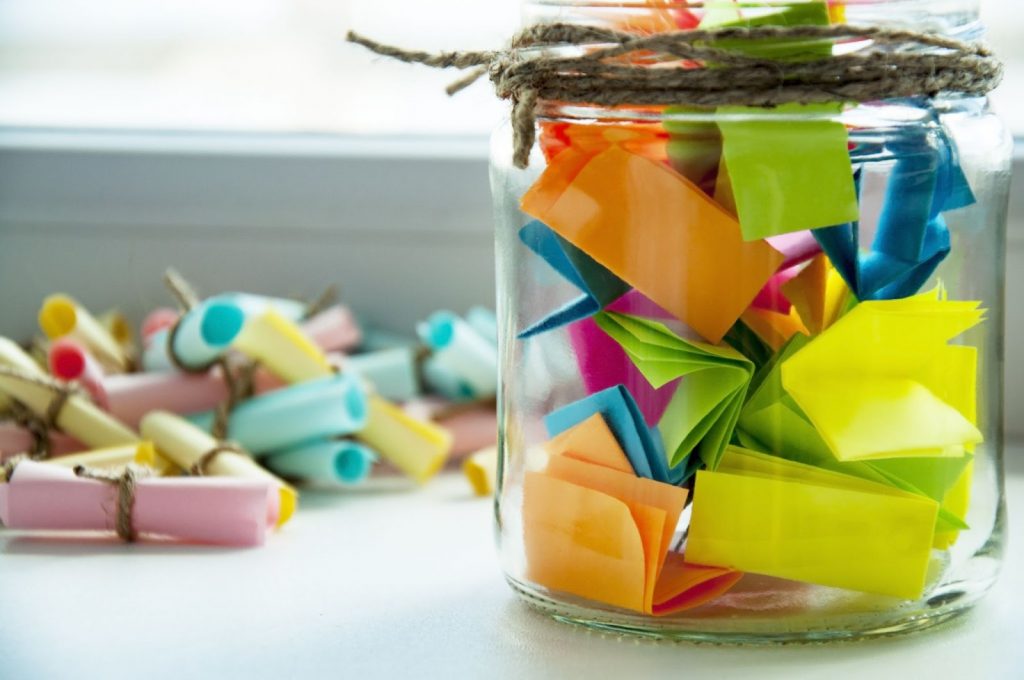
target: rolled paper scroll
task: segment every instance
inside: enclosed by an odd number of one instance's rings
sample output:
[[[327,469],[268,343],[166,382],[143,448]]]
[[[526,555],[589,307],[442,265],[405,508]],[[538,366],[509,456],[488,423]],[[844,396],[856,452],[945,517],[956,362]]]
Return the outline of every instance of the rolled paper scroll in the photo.
[[[158,453],[151,442],[144,441],[136,444],[82,452],[54,458],[47,459],[46,463],[72,469],[80,465],[92,469],[124,469],[129,463],[151,468],[158,476],[167,476],[179,474],[182,469]]]
[[[45,419],[59,393],[61,386],[53,382],[18,346],[4,338],[0,338],[0,366],[9,366],[19,374],[0,372],[0,391],[22,403],[37,416]],[[135,443],[140,439],[134,432],[82,396],[73,393],[65,401],[56,418],[55,426],[93,449]]]
[[[420,366],[424,382],[434,392],[450,400],[463,402],[474,399],[476,395],[474,387],[461,377],[435,356],[428,356],[422,362]]]
[[[331,372],[331,367],[324,354],[302,330],[298,325],[272,307],[255,316],[248,317],[242,330],[233,341],[234,348],[258,361],[272,372],[289,382],[297,382],[321,377]]]
[[[497,356],[496,347],[480,335],[466,322],[451,312],[442,311],[434,313],[426,322],[420,324],[417,330],[423,340],[434,352],[433,356],[438,364],[459,377],[472,388],[475,397],[493,396],[497,390]]]
[[[29,374],[36,375],[40,374],[40,364],[14,342],[6,337],[0,336],[0,365],[5,365],[25,371]],[[12,402],[9,396],[0,389],[0,412],[5,412]],[[45,355],[41,359],[45,360]]]
[[[208,299],[217,302],[222,302],[236,306],[241,309],[247,318],[252,318],[260,315],[271,309],[281,316],[293,322],[298,322],[304,318],[308,307],[305,303],[290,299],[256,294],[236,292],[229,292],[214,296]]]
[[[919,598],[924,590],[938,508],[936,501],[873,482],[733,447],[724,455],[717,471],[698,471],[686,550],[687,558],[698,563],[841,588],[909,599]]]
[[[364,328],[362,342],[360,346],[360,351],[374,351],[384,349],[390,349],[399,347],[410,348],[416,348],[421,344],[414,338],[405,335],[384,330],[377,328]]]
[[[397,348],[359,354],[344,358],[342,363],[344,370],[352,372],[370,383],[378,394],[390,400],[405,402],[415,397],[420,392],[415,359],[415,352],[409,348]]]
[[[325,377],[300,383],[252,398],[238,404],[232,412],[228,424],[227,439],[240,443],[246,450],[259,454],[285,449],[307,441],[353,434],[366,427],[369,414],[366,392],[357,378],[347,374],[332,374]],[[209,431],[214,421],[214,414],[207,413],[189,417],[190,421],[199,427]]]
[[[357,438],[363,441],[394,465],[421,484],[434,475],[443,465],[451,449],[452,437],[446,430],[434,424],[411,417],[396,406],[376,395],[370,395],[369,400],[369,417],[365,427],[356,434]]]
[[[103,365],[109,372],[123,372],[129,368],[129,357],[121,346],[100,322],[83,307],[70,297],[62,294],[54,294],[45,299],[38,315],[40,327],[49,339],[54,340],[62,337],[69,336],[83,343]]]
[[[272,486],[265,480],[253,479],[140,477],[135,484],[131,515],[132,529],[142,536],[163,536],[186,542],[236,546],[258,546],[263,544],[268,527],[266,501],[268,494],[273,495]],[[8,482],[0,484],[0,520],[9,529],[69,531],[115,531],[119,488],[109,482],[78,477],[73,470],[43,463],[25,461],[18,464]]]
[[[487,308],[480,306],[474,306],[468,310],[465,316],[466,322],[482,337],[487,340],[492,344],[496,346],[498,342],[497,320],[494,312]]]
[[[498,451],[496,446],[491,446],[478,451],[467,457],[463,464],[463,472],[470,484],[476,496],[489,496],[494,493],[497,473],[498,457]]]
[[[180,316],[180,312],[170,308],[157,308],[148,314],[142,322],[140,333],[142,341],[144,347],[148,347],[154,335],[160,331],[172,328]]]
[[[151,337],[150,342],[143,355],[143,365],[147,371],[173,370],[177,366],[168,352],[172,351],[178,362],[189,369],[200,370],[208,366],[222,356],[241,331],[246,318],[242,309],[233,302],[208,298],[184,313],[173,329],[156,331]],[[171,348],[168,343],[174,343]]]
[[[157,372],[136,373],[108,376],[102,382],[106,409],[121,421],[132,427],[137,427],[144,415],[153,410],[163,410],[182,415],[198,413],[211,410],[227,400],[229,394],[221,371],[217,368],[203,373]]]
[[[310,481],[316,481],[350,485],[360,483],[367,478],[377,457],[373,451],[360,443],[348,440],[321,440],[311,442],[273,453],[261,458],[261,462],[274,472],[288,478]]]
[[[657,162],[613,146],[591,158],[581,157],[570,149],[557,156],[521,200],[522,210],[533,216],[713,343],[720,340],[783,261],[783,255],[762,241],[744,242],[735,218],[717,204],[688,179]],[[664,276],[665,271],[676,272],[679,276]],[[656,194],[658,201],[647,200]]]
[[[51,374],[55,377],[66,382],[76,381],[87,391],[96,403],[104,409],[108,409],[106,394],[104,388],[104,373],[102,368],[81,343],[69,337],[64,337],[53,342],[49,347],[48,360]]]
[[[135,337],[131,325],[123,313],[116,309],[111,309],[101,314],[98,320],[101,324],[121,347],[123,352],[129,357],[134,357],[136,350]]]
[[[0,421],[0,462],[15,456],[32,451],[36,443],[34,435],[27,429],[17,423]],[[67,455],[73,453],[87,450],[89,447],[70,436],[59,432],[50,432],[49,437],[49,456],[51,457]]]
[[[232,477],[261,481],[267,484],[265,498],[265,517],[268,524],[281,526],[289,520],[297,506],[298,494],[292,487],[263,468],[247,455],[231,450],[223,450],[223,444],[182,418],[164,411],[153,411],[142,419],[141,428],[144,437],[154,443],[158,452],[185,470],[193,470],[197,465],[202,467],[203,474],[215,477]]]
[[[404,403],[403,408],[406,413],[417,419],[434,422],[448,431],[452,438],[451,450],[449,455],[450,459],[459,459],[478,451],[496,444],[497,436],[497,414],[494,400],[484,400],[476,402],[452,401],[435,396],[426,396]]]
[[[320,349],[326,352],[342,350],[346,351],[351,350],[359,346],[362,340],[362,331],[352,312],[346,307],[342,305],[335,305],[320,312],[301,323],[302,330]]]

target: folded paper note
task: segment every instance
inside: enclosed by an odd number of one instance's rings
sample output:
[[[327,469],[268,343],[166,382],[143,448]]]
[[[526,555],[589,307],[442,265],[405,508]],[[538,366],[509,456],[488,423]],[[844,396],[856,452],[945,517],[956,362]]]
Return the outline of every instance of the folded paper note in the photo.
[[[439,425],[411,417],[400,408],[376,395],[370,395],[368,402],[368,419],[365,427],[358,432],[356,436],[384,458],[418,482],[423,483],[439,471],[448,457],[452,444],[452,435]]]
[[[331,372],[331,367],[322,351],[302,330],[295,322],[279,312],[272,306],[253,316],[247,316],[242,331],[233,339],[232,346],[263,365],[272,372],[288,382],[297,382],[325,376]]]
[[[858,220],[859,210],[845,127],[841,122],[807,119],[839,112],[839,106],[786,104],[772,109],[778,120],[766,120],[765,110],[757,109],[757,118],[746,116],[752,110],[741,107],[722,107],[718,109],[723,142],[723,156],[743,238],[750,241],[780,234],[835,225]],[[792,116],[801,116],[800,125],[793,125]]]
[[[217,477],[233,477],[264,482],[266,491],[264,498],[264,516],[268,524],[280,526],[289,520],[297,506],[298,494],[293,488],[260,466],[248,455],[232,450],[221,450],[223,444],[178,416],[164,411],[153,411],[145,416],[141,423],[141,431],[146,439],[153,442],[158,452],[185,470],[192,471],[197,465],[202,467],[202,474]]]
[[[924,588],[938,507],[938,502],[880,484],[733,447],[724,454],[717,471],[698,471],[686,550],[688,561],[817,584],[909,599],[920,598]]]
[[[853,220],[813,232],[815,237],[859,300],[902,298],[914,294],[923,286],[950,250],[950,233],[940,213],[974,203],[974,197],[957,161],[955,146],[942,134],[929,135],[925,132],[908,130],[888,145],[887,153],[894,160],[874,238],[868,252],[861,252],[859,223]]]
[[[377,457],[375,453],[366,446],[350,440],[318,440],[273,453],[261,458],[261,462],[274,472],[287,478],[337,484],[358,484],[367,478]]]
[[[363,429],[368,423],[369,409],[366,391],[354,375],[338,374],[296,384],[249,399],[241,403],[232,411],[228,424],[227,438],[237,442],[247,450],[257,454],[268,453],[312,440],[353,434]],[[214,414],[208,413],[189,417],[190,421],[208,432],[214,423]]]
[[[540,221],[534,220],[524,226],[519,233],[521,241],[570,283],[581,291],[582,295],[533,323],[519,334],[518,338],[525,338],[591,316],[630,290],[629,286],[586,254],[556,234]]]
[[[84,308],[71,298],[61,293],[46,297],[40,310],[38,319],[41,328],[48,338],[52,340],[64,337],[71,337],[85,345],[104,366],[108,370],[115,372],[127,370],[130,361],[124,349],[103,325]]]
[[[953,457],[907,458],[841,462],[837,460],[810,420],[782,387],[781,365],[810,341],[806,336],[798,335],[789,342],[756,377],[752,393],[742,410],[737,430],[738,439],[746,447],[799,462],[893,486],[906,491],[929,497],[941,503],[936,531],[949,531],[966,528],[964,521],[966,507],[944,501],[970,461],[970,456]]]
[[[480,398],[492,396],[497,392],[497,351],[495,345],[475,331],[471,325],[451,312],[439,311],[418,326],[417,330],[423,342],[431,348],[434,361],[471,388],[473,397]]]
[[[592,394],[622,384],[634,398],[647,425],[656,426],[672,397],[678,383],[673,381],[659,388],[653,387],[639,371],[620,345],[599,328],[591,317],[569,325],[568,330],[571,344],[585,389]]]
[[[668,464],[674,468],[685,466],[687,475],[698,467],[697,459],[690,457],[694,451],[708,468],[715,469],[722,452],[729,442],[754,371],[753,363],[731,347],[687,341],[674,333],[661,323],[633,316],[604,312],[595,317],[598,325],[619,343],[651,384],[656,387],[683,377],[658,426],[668,457]]]
[[[258,546],[264,543],[267,530],[266,501],[270,486],[266,481],[216,478],[174,478],[142,477],[136,481],[132,506],[132,527],[141,536],[161,536],[188,542],[236,546]],[[117,516],[118,488],[116,484],[78,477],[71,469],[30,461],[18,463],[9,482],[0,484],[0,520],[9,529],[71,531],[114,531]]]
[[[394,348],[357,354],[344,359],[342,363],[345,371],[351,371],[371,384],[376,393],[388,399],[401,402],[407,401],[418,395],[420,390],[416,366],[415,351],[411,348]]]
[[[708,195],[713,196],[721,153],[721,135],[715,123],[686,120],[687,114],[692,114],[694,110],[684,107],[667,107],[664,113],[664,126],[669,135],[667,150],[669,164],[680,174],[695,184]]]
[[[544,423],[549,435],[553,437],[586,420],[595,414],[600,414],[614,434],[617,442],[627,457],[635,475],[663,482],[676,483],[684,477],[685,469],[681,466],[669,470],[660,434],[648,428],[636,403],[624,386],[618,385],[562,407],[545,416]]]
[[[708,341],[719,342],[782,261],[783,255],[763,242],[743,242],[736,220],[707,196],[695,184],[664,165],[614,146],[592,157],[580,159],[565,152],[556,157],[522,199],[521,208],[695,330]]]
[[[158,330],[151,335],[143,355],[143,366],[148,371],[166,371],[175,369],[176,365],[171,356],[172,351],[178,362],[192,370],[202,370],[224,354],[242,329],[245,319],[244,311],[233,302],[211,298],[201,302],[183,314],[173,329],[173,337],[171,337],[172,328]]]
[[[4,338],[0,338],[0,366],[10,367],[14,373],[0,373],[0,392],[20,402],[40,418],[47,418],[60,386],[42,371],[37,364],[14,343]],[[91,448],[100,448],[135,443],[140,439],[133,431],[100,409],[87,398],[77,394],[73,394],[66,399],[56,418],[56,425],[64,432]]]
[[[843,461],[915,457],[960,456],[983,438],[975,423],[975,409],[977,350],[973,347],[948,345],[948,341],[980,322],[983,315],[978,302],[945,300],[937,291],[905,299],[862,302],[781,365],[782,385],[821,434],[837,459]]]
[[[758,7],[751,13],[750,8],[741,9],[741,3],[726,3],[713,1],[708,4],[700,24],[700,28],[749,28],[764,26],[829,25],[831,17],[830,7],[833,3],[822,0],[801,0],[782,4],[778,8]],[[715,39],[714,46],[720,49],[739,52],[764,59],[795,60],[820,59],[832,55],[832,40],[818,38],[760,37],[756,39],[738,38]],[[770,9],[775,11],[760,11]]]

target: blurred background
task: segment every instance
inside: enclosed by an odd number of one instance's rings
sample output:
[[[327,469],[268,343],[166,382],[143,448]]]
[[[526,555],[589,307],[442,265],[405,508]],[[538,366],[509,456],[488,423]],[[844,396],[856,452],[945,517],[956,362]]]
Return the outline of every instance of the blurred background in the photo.
[[[428,49],[490,48],[503,43],[519,20],[519,0],[175,0],[0,0],[0,333],[24,340],[33,332],[39,301],[50,291],[65,290],[98,309],[117,304],[132,316],[168,300],[159,278],[166,265],[178,266],[202,290],[238,289],[310,296],[329,283],[340,284],[345,300],[371,322],[401,331],[438,306],[462,310],[473,304],[493,305],[493,247],[486,163],[489,132],[506,110],[483,82],[450,100],[442,91],[454,74],[382,61],[343,41],[350,27],[385,41]],[[1011,432],[1024,436],[1024,342],[1024,263],[1024,193],[1014,191],[1008,240],[1008,421]],[[1024,13],[1012,0],[981,0],[990,40],[1008,64],[1008,78],[993,99],[1016,136],[1024,137]]]

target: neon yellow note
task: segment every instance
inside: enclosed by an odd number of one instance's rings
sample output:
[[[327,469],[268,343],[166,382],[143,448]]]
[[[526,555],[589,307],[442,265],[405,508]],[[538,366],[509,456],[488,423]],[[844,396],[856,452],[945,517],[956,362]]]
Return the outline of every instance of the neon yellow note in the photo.
[[[689,561],[811,583],[909,599],[920,597],[924,588],[938,509],[937,501],[866,480],[730,446],[723,455],[717,471],[698,471],[686,554]]]
[[[969,347],[947,345],[948,341],[983,320],[978,302],[947,301],[936,291],[906,299],[864,301],[781,364],[782,385],[819,432],[838,461],[854,461],[915,457],[960,457],[983,438],[975,423],[976,351]]]

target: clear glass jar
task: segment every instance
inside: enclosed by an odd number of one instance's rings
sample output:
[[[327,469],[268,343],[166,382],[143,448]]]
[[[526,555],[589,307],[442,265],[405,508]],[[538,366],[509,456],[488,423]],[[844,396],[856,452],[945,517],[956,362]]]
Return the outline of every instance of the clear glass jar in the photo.
[[[509,583],[528,603],[563,621],[657,637],[734,643],[855,638],[925,628],[966,610],[992,585],[998,573],[1005,520],[1001,466],[1004,238],[1012,140],[981,97],[920,98],[867,104],[760,109],[627,106],[606,109],[542,101],[528,169],[513,167],[511,128],[499,128],[492,141],[492,184],[496,214],[501,366],[499,483],[496,516],[502,565]],[[929,30],[964,39],[980,37],[976,1],[875,0],[828,7],[831,21]],[[539,2],[526,5],[526,21],[570,21],[646,31],[692,26],[706,10],[695,3]],[[745,18],[795,8],[796,4],[744,3]]]

